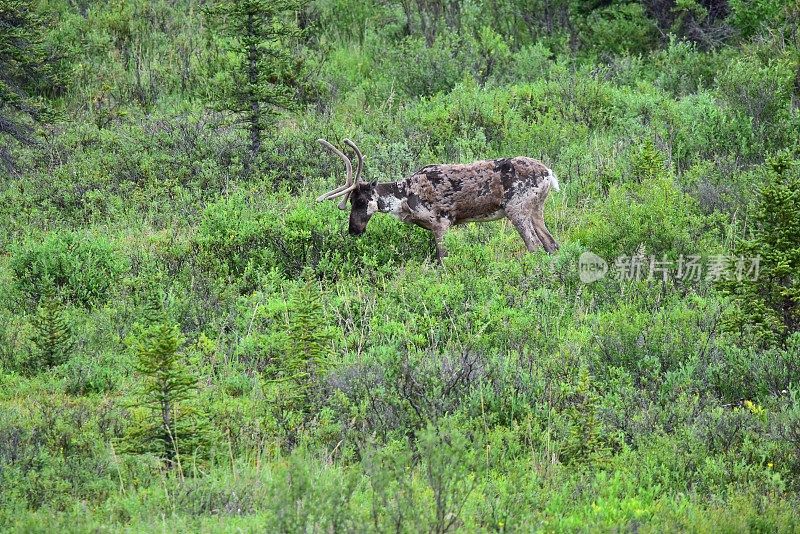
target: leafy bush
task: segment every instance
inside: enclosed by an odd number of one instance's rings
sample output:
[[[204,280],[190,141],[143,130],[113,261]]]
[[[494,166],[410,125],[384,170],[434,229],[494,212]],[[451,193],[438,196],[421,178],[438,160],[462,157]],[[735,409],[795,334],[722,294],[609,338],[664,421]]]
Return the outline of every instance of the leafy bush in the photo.
[[[76,354],[63,367],[60,374],[64,375],[65,383],[65,390],[69,395],[82,396],[110,392],[115,390],[119,382],[119,376],[115,373],[115,369],[110,364],[107,358],[92,357],[84,354]]]
[[[334,222],[340,212],[330,205],[311,208],[306,202],[299,205],[281,208],[269,207],[274,212],[258,213],[240,195],[208,205],[195,240],[202,263],[220,274],[232,273],[249,280],[256,274],[276,269],[292,278],[300,278],[305,268],[309,266],[320,276],[336,280],[343,273],[368,266],[389,269],[404,257],[429,255],[433,248],[428,234],[390,220],[385,216],[376,216],[364,236],[358,239],[348,236],[343,228]]]
[[[586,215],[584,227],[578,230],[574,236],[590,250],[604,258],[611,261],[620,256],[631,256],[638,253],[659,258],[668,256],[674,259],[681,254],[689,255],[707,252],[698,240],[702,237],[702,223],[698,213],[696,200],[681,192],[662,169],[656,178],[645,178],[639,183],[629,183],[611,186],[606,201]],[[645,175],[653,171],[640,169]]]
[[[40,239],[32,238],[12,247],[11,268],[21,291],[33,302],[38,302],[42,297],[50,292],[55,291],[66,300],[75,304],[90,307],[102,305],[109,299],[115,285],[128,266],[125,257],[120,254],[114,244],[106,238],[87,233],[63,231],[49,233]]]
[[[655,44],[656,30],[654,23],[647,15],[644,6],[637,2],[627,2],[601,9],[595,10],[587,17],[584,44],[595,52],[603,52],[609,54],[616,54],[628,52],[640,52],[648,50]]]
[[[392,72],[400,87],[408,96],[427,96],[449,91],[461,79],[465,69],[463,58],[460,57],[458,37],[453,34],[444,33],[439,35],[431,45],[427,45],[425,40],[421,38],[411,37],[405,39],[393,50],[387,56],[388,65],[385,70]],[[408,61],[409,56],[416,59],[412,62]]]
[[[735,116],[746,117],[751,124],[751,133],[741,141],[750,145],[743,152],[749,159],[760,159],[767,153],[787,145],[788,136],[794,136],[798,124],[790,118],[790,107],[792,88],[796,72],[792,64],[783,60],[763,60],[757,56],[752,55],[746,58],[739,58],[729,63],[727,67],[716,80],[716,91],[724,103],[731,108]]]
[[[724,52],[703,53],[695,43],[681,40],[671,37],[668,47],[655,53],[654,59],[658,67],[658,74],[654,84],[679,97],[695,93],[701,90],[713,87],[715,77],[724,64],[725,56]]]
[[[730,0],[730,14],[728,18],[729,22],[741,33],[742,37],[748,38],[764,29],[777,25],[776,20],[785,8],[785,4],[778,0],[759,0],[746,2],[742,0]]]

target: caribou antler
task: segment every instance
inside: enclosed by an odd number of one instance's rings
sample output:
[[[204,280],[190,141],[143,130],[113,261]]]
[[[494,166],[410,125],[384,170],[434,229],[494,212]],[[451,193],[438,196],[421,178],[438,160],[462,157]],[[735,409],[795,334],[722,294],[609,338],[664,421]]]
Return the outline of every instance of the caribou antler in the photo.
[[[359,148],[355,144],[352,140],[348,139],[344,139],[344,143],[346,144],[354,150],[358,158],[358,162],[355,179],[357,183],[360,179],[360,175],[363,167],[364,158]]]
[[[344,143],[351,147],[354,151],[358,158],[358,163],[355,177],[354,182],[356,184],[360,183],[362,169],[363,169],[364,158],[360,150],[352,140],[348,139],[344,139]],[[350,192],[349,190],[340,203],[338,207],[343,210],[345,208],[350,196]]]
[[[358,182],[353,179],[352,166],[350,159],[343,153],[327,141],[323,139],[318,139],[319,142],[342,159],[345,165],[346,171],[346,180],[345,184],[334,189],[320,196],[316,199],[319,202],[330,199],[336,198],[343,195],[348,195],[357,186]],[[345,209],[347,196],[344,202],[339,204],[339,209]],[[359,174],[362,166],[359,163]]]

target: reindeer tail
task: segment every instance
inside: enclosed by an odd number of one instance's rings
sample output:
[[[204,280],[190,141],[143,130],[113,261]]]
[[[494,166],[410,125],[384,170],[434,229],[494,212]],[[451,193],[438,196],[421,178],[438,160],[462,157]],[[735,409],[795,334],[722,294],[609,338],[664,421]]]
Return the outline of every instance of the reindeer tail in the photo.
[[[549,172],[548,179],[549,177],[551,183],[551,187],[556,191],[560,191],[560,185],[557,178],[555,174],[552,170],[549,170]]]

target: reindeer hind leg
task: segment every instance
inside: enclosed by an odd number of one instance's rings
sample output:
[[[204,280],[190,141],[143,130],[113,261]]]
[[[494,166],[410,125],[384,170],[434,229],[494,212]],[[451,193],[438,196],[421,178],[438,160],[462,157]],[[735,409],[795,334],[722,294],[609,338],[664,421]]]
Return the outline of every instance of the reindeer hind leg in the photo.
[[[512,223],[520,235],[524,242],[528,251],[533,252],[542,244],[536,233],[530,218],[522,214],[516,214],[509,217]]]
[[[550,233],[545,224],[543,217],[543,212],[540,210],[535,210],[531,222],[534,231],[548,254],[552,254],[558,250],[559,246],[558,244]]]

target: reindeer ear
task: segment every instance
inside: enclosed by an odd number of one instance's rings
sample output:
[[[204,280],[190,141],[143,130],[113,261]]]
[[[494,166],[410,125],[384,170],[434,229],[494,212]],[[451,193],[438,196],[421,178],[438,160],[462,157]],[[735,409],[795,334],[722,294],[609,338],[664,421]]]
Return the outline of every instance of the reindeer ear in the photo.
[[[378,180],[377,178],[370,182],[370,186],[373,188],[378,184]]]

